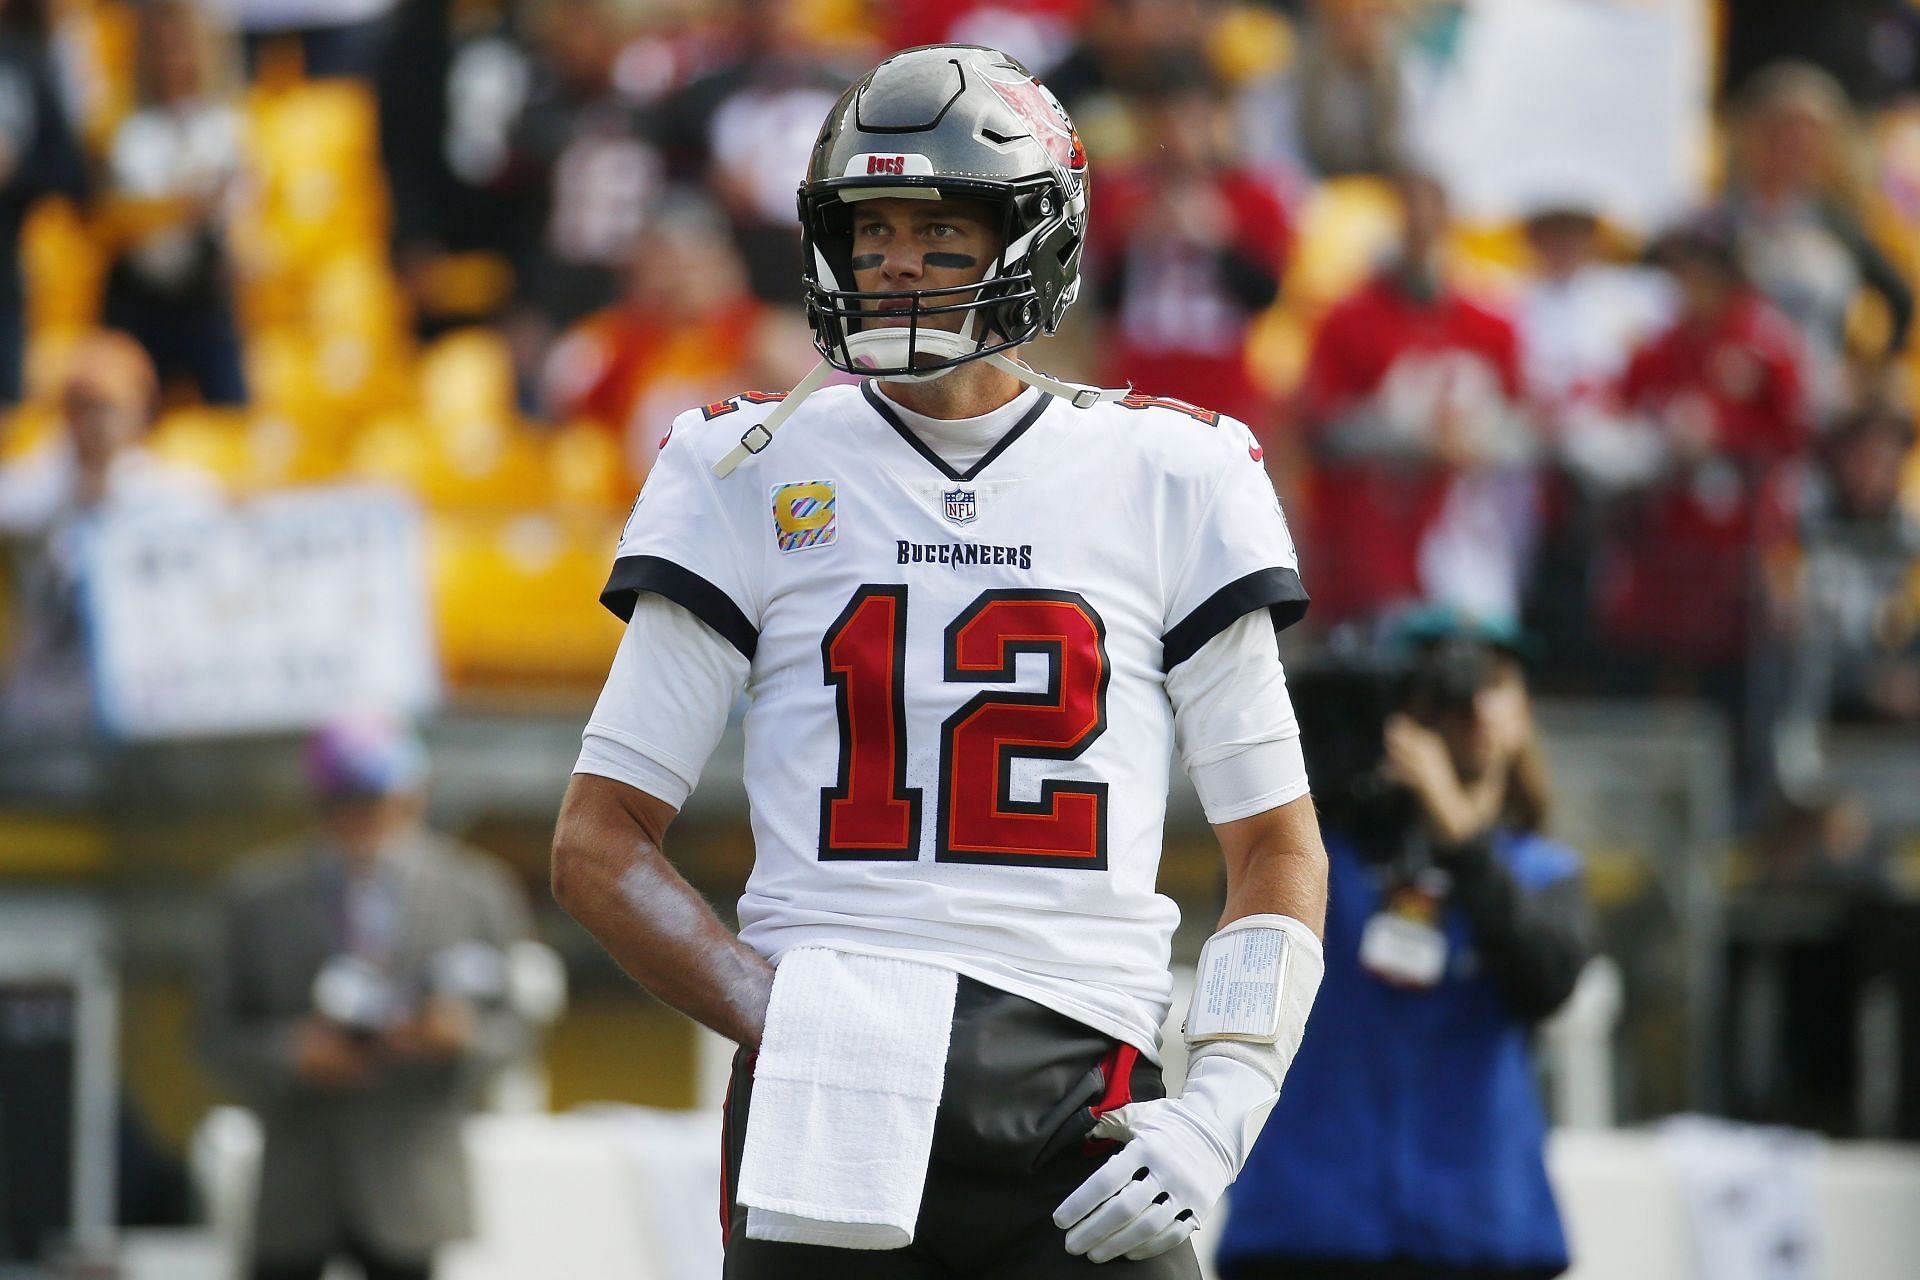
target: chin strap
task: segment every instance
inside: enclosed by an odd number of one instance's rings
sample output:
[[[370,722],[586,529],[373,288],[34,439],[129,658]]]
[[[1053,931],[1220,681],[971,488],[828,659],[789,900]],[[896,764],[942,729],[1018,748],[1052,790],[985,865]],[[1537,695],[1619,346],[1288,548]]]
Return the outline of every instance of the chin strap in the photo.
[[[1061,380],[1035,370],[1002,354],[997,353],[984,357],[986,363],[998,368],[1026,384],[1069,401],[1078,409],[1088,409],[1099,403],[1117,401],[1131,394],[1131,386],[1120,388],[1102,388]]]
[[[715,464],[713,470],[717,477],[724,478],[749,457],[762,451],[770,444],[775,432],[795,412],[808,396],[820,387],[833,372],[832,366],[823,358],[796,384],[766,418],[743,434],[738,445]]]

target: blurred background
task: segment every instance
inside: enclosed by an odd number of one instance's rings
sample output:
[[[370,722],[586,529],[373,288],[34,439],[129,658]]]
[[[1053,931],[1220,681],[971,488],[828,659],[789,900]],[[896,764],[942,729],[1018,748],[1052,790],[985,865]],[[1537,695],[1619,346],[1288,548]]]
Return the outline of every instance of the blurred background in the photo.
[[[532,911],[498,995],[530,1029],[473,1125],[477,1241],[443,1254],[443,1275],[696,1276],[683,1235],[712,1244],[709,1164],[723,1053],[629,983],[545,893],[551,822],[620,627],[597,603],[619,528],[673,413],[750,389],[785,390],[813,362],[800,297],[794,191],[819,122],[842,88],[891,48],[937,41],[987,42],[1021,57],[1066,103],[1091,155],[1093,224],[1080,305],[1030,359],[1054,373],[1207,404],[1248,422],[1289,510],[1315,606],[1290,648],[1299,669],[1363,645],[1376,618],[1417,600],[1520,621],[1555,794],[1552,831],[1580,852],[1602,951],[1542,1045],[1578,1275],[1759,1275],[1698,1262],[1699,1223],[1668,1206],[1685,1171],[1649,1156],[1667,1118],[1688,1113],[1821,1135],[1820,1189],[1797,1200],[1839,1275],[1846,1242],[1910,1263],[1920,1191],[1920,547],[1913,281],[1920,276],[1920,5],[1903,0],[277,0],[0,0],[0,1269],[222,1277],[241,1255],[255,1133],[195,1027],[229,873],[316,822],[310,733],[356,707],[419,725],[426,822],[503,866]],[[735,731],[674,829],[676,861],[725,913],[752,861]],[[1193,796],[1177,780],[1162,884],[1187,910],[1175,958],[1190,960],[1216,912],[1218,857]],[[677,1188],[642,1214],[652,1178]]]

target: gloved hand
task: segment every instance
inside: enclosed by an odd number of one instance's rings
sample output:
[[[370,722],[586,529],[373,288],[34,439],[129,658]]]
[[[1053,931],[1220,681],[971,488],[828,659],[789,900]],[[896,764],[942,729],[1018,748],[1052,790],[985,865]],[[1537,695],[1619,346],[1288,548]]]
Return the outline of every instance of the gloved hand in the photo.
[[[1135,1260],[1152,1257],[1175,1247],[1199,1228],[1240,1170],[1279,1092],[1268,1077],[1249,1065],[1224,1055],[1202,1054],[1191,1059],[1186,1086],[1179,1098],[1132,1103],[1100,1117],[1091,1135],[1127,1143],[1054,1211],[1055,1224],[1067,1230],[1066,1249],[1100,1263],[1122,1256]]]

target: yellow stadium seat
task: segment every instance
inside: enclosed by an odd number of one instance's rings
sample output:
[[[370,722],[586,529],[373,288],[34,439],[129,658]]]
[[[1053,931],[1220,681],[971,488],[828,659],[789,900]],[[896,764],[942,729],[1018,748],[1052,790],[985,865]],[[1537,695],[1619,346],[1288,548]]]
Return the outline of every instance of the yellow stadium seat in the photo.
[[[383,249],[357,246],[330,255],[311,269],[307,320],[318,330],[345,329],[380,334],[401,330],[406,310]]]
[[[576,421],[552,433],[547,445],[553,501],[570,509],[624,511],[631,503],[639,481],[629,473],[619,445],[602,426]]]
[[[430,431],[419,415],[393,414],[372,422],[358,433],[343,460],[343,473],[352,478],[390,484],[422,494],[431,484],[437,458]]]
[[[1270,308],[1257,319],[1248,333],[1246,348],[1247,367],[1261,389],[1270,396],[1285,397],[1296,389],[1306,367],[1312,334],[1309,327],[1295,311],[1281,305]]]
[[[1503,298],[1512,296],[1523,286],[1531,271],[1533,255],[1522,224],[1507,222],[1457,225],[1448,238],[1448,274],[1453,283],[1472,296]]]
[[[551,491],[549,459],[542,442],[510,421],[477,417],[440,422],[416,412],[384,416],[361,433],[346,455],[347,474],[409,488],[437,510],[494,513],[519,510],[546,502]]]
[[[149,446],[160,459],[206,471],[221,480],[229,489],[240,490],[256,487],[244,411],[195,407],[170,411],[155,425],[149,437]]]
[[[444,336],[423,351],[417,371],[421,407],[429,418],[445,423],[477,418],[504,421],[515,415],[515,376],[511,352],[504,338],[495,331],[467,327]]]
[[[483,317],[495,313],[507,303],[514,292],[515,272],[505,256],[487,252],[443,254],[429,262],[420,274],[418,288],[421,310],[444,319]]]
[[[303,334],[292,325],[261,326],[250,332],[246,345],[247,378],[250,397],[256,407],[275,414],[302,416],[318,401],[318,392],[313,383],[313,373]]]
[[[1240,85],[1257,78],[1279,73],[1292,63],[1297,47],[1295,30],[1285,17],[1268,9],[1250,4],[1226,6],[1207,32],[1206,47],[1209,62],[1227,85]]]
[[[49,405],[29,403],[18,406],[0,418],[0,466],[28,455],[49,444],[63,429],[60,414]]]
[[[1285,299],[1309,319],[1357,287],[1397,239],[1400,222],[1398,203],[1389,183],[1372,177],[1334,177],[1318,186],[1300,208],[1296,221],[1297,241],[1284,286]]]
[[[366,246],[384,243],[386,200],[378,161],[375,104],[367,87],[343,80],[298,83],[284,88],[256,88],[249,101],[252,168],[258,195],[257,216],[285,247],[289,261],[296,264],[321,258],[344,245]]]
[[[583,523],[555,512],[529,511],[507,515],[435,514],[429,522],[429,543],[436,621],[444,671],[455,686],[481,681],[589,685],[602,679],[621,635],[620,625],[597,601],[618,534],[618,516]]]
[[[107,265],[103,254],[90,235],[80,211],[62,197],[41,201],[31,212],[23,228],[19,253],[27,284],[29,326],[34,330],[53,328],[77,329],[91,327],[98,318],[101,290]]]

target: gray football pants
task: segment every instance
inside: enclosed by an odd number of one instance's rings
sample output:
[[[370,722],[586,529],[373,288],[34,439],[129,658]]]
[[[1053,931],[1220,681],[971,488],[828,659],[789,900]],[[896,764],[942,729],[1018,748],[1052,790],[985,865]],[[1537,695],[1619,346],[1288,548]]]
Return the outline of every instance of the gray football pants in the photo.
[[[961,977],[949,1061],[914,1242],[899,1250],[864,1251],[753,1240],[745,1236],[747,1210],[736,1202],[737,1176],[751,1108],[753,1055],[737,1052],[726,1109],[723,1227],[727,1236],[725,1280],[1199,1280],[1198,1263],[1190,1242],[1151,1260],[1096,1263],[1067,1252],[1052,1211],[1117,1149],[1112,1143],[1086,1141],[1097,1115],[1125,1103],[1165,1096],[1159,1070],[1131,1048],[1035,1003]]]

